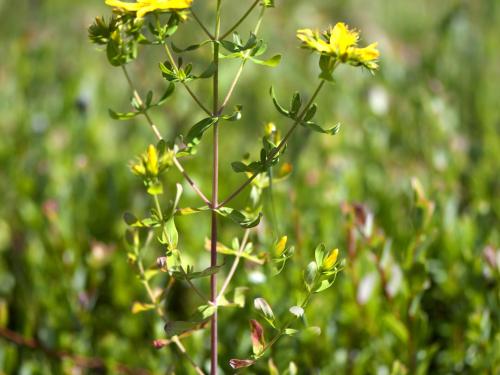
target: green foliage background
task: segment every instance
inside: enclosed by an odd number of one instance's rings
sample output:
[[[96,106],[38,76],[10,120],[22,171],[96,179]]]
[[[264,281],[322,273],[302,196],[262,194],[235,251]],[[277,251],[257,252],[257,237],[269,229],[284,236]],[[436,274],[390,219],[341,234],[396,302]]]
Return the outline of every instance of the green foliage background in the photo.
[[[280,315],[300,299],[301,273],[318,242],[325,241],[328,247],[339,247],[348,264],[333,288],[314,300],[303,324],[323,328],[319,337],[306,330],[295,338],[283,338],[270,355],[281,372],[294,360],[300,374],[398,374],[398,361],[411,373],[443,373],[498,374],[500,370],[500,245],[499,227],[500,205],[500,113],[498,102],[500,3],[495,0],[467,1],[277,1],[277,8],[270,11],[262,30],[272,52],[285,54],[282,64],[275,70],[249,65],[233,102],[244,104],[243,121],[222,127],[222,197],[237,187],[241,177],[231,172],[230,163],[247,151],[256,152],[263,123],[273,120],[283,132],[289,125],[274,112],[267,92],[272,83],[279,94],[298,90],[308,96],[317,73],[316,59],[298,48],[294,30],[303,27],[325,27],[341,20],[363,30],[364,42],[379,41],[382,68],[373,78],[355,69],[342,67],[319,101],[319,116],[325,125],[342,122],[338,136],[326,137],[300,130],[293,138],[284,159],[297,164],[291,178],[275,187],[274,197],[280,232],[298,248],[293,261],[279,277],[263,279],[257,267],[241,267],[233,286],[251,284],[245,309],[221,311],[221,367],[229,374],[228,358],[244,358],[250,351],[248,320],[256,315],[251,300],[263,295]],[[0,321],[0,374],[118,373],[130,369],[144,369],[152,373],[190,373],[189,367],[173,348],[153,349],[152,339],[164,337],[162,325],[152,311],[133,316],[131,308],[133,301],[145,301],[145,294],[126,258],[122,214],[127,211],[147,213],[149,203],[139,180],[128,171],[127,163],[155,139],[142,118],[120,123],[109,119],[107,109],[128,109],[129,91],[119,69],[112,68],[87,40],[86,30],[95,15],[110,13],[100,1],[12,1],[0,0]],[[152,114],[166,138],[184,131],[202,117],[181,89],[172,100]],[[209,233],[209,215],[180,221],[181,247],[201,269],[210,263],[202,242]],[[131,69],[134,79],[144,92],[153,87],[158,94],[165,86],[156,64],[164,58],[152,50],[144,50]],[[190,291],[179,283],[168,300],[168,314],[176,319],[186,316],[197,301]],[[418,223],[419,205],[412,197],[411,177],[421,180],[428,200],[435,202],[435,211],[426,228]],[[367,240],[345,210],[357,202],[374,214],[373,235]],[[198,363],[207,365],[207,334],[201,332],[184,341]],[[208,191],[211,175],[204,156],[185,163],[192,176]],[[179,46],[198,41],[201,34],[191,21],[173,39]],[[246,2],[224,1],[225,26],[247,8]],[[73,356],[61,356],[61,351],[103,360],[98,369],[83,368]],[[37,349],[13,343],[6,335],[7,330],[37,341]],[[222,225],[222,240],[228,244],[239,230],[225,221]],[[199,13],[210,20],[212,4],[194,1]],[[227,88],[237,67],[229,62],[221,81]],[[253,240],[261,252],[270,248],[258,232]],[[268,373],[267,360],[246,373]],[[383,290],[385,276],[396,292],[390,297]],[[253,26],[252,18],[239,29],[243,35]],[[173,171],[167,177],[170,187],[180,177]],[[197,201],[187,188],[185,206]],[[268,219],[258,231],[272,234]],[[207,61],[208,55],[193,54],[194,61]],[[407,254],[415,249],[415,261],[407,264]],[[211,151],[207,144],[199,149],[200,156]],[[208,95],[208,85],[194,88]],[[151,263],[161,250],[151,250]]]

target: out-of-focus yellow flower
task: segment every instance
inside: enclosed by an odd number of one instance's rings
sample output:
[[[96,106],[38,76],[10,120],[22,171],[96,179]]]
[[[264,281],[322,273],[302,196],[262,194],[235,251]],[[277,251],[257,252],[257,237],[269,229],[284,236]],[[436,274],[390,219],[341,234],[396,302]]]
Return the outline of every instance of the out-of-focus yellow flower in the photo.
[[[366,47],[360,48],[357,46],[359,38],[359,32],[350,28],[345,24],[339,21],[336,25],[321,33],[308,29],[301,29],[297,31],[297,38],[303,42],[303,47],[320,53],[320,54],[332,57],[336,62],[345,63],[355,66],[363,66],[370,70],[374,70],[378,68],[377,60],[380,52],[376,49],[377,43],[373,43]]]
[[[135,12],[137,17],[140,18],[144,17],[148,13],[156,11],[181,11],[190,8],[193,0],[137,0],[137,2],[128,2],[117,0],[106,0],[105,3],[110,6],[121,9],[125,11],[131,12]]]
[[[287,236],[283,236],[276,244],[274,248],[274,249],[276,256],[280,256],[282,254],[286,247],[287,241]]]
[[[336,247],[335,249],[331,250],[328,254],[324,259],[322,264],[322,268],[329,271],[330,270],[333,268],[336,263],[338,258],[339,251]]]

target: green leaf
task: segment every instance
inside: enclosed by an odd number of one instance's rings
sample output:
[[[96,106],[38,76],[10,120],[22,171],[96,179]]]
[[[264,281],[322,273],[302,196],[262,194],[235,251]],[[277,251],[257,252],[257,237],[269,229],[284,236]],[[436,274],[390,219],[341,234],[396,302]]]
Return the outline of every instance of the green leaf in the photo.
[[[250,58],[251,61],[257,64],[266,66],[271,67],[275,67],[279,65],[281,61],[282,56],[281,54],[277,54],[266,60],[262,60],[251,57]]]
[[[141,114],[143,112],[117,112],[111,109],[108,109],[108,112],[111,118],[117,120],[126,120],[131,119]]]
[[[278,102],[275,96],[275,92],[273,87],[271,86],[270,90],[270,94],[274,105],[278,112],[282,114],[287,117],[290,117],[290,112],[281,106]]]
[[[213,117],[205,118],[194,125],[189,131],[184,142],[189,145],[197,145],[200,141],[205,131],[207,131],[212,125],[216,123],[218,119]]]
[[[221,208],[214,210],[222,216],[228,218],[239,225],[244,228],[251,228],[257,226],[260,222],[262,215],[260,212],[256,215],[251,215],[245,212],[237,210],[232,208],[226,207]]]

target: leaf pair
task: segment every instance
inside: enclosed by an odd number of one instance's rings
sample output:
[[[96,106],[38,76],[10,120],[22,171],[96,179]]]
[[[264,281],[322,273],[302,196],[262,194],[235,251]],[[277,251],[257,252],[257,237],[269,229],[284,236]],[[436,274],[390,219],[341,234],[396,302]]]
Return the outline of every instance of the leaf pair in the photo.
[[[157,102],[153,102],[153,91],[148,91],[145,102],[140,104],[134,96],[131,101],[132,107],[136,109],[136,111],[130,112],[117,112],[111,109],[108,110],[110,117],[116,120],[128,120],[145,113],[151,108],[163,105],[167,100],[173,93],[175,89],[175,85],[172,83],[170,83],[165,91],[162,95]]]
[[[307,107],[302,109],[302,100],[300,95],[297,91],[293,94],[291,102],[290,109],[285,108],[278,102],[273,86],[270,89],[270,94],[274,105],[277,111],[284,116],[294,120],[302,126],[317,132],[332,135],[337,134],[340,128],[340,123],[330,128],[324,128],[312,121],[317,111],[317,105],[314,103]]]

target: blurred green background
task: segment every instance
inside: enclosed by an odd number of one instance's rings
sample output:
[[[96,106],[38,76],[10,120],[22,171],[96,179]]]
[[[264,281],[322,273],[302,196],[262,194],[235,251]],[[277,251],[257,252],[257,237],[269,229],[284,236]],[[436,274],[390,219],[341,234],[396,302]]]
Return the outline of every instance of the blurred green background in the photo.
[[[300,374],[452,374],[500,374],[500,199],[500,109],[498,100],[500,4],[497,0],[393,1],[322,1],[276,0],[277,7],[269,11],[262,30],[271,53],[284,53],[282,64],[275,69],[249,65],[231,104],[244,104],[243,121],[222,127],[221,196],[227,196],[242,180],[229,166],[245,152],[257,152],[263,123],[273,120],[283,132],[290,125],[274,111],[267,91],[272,83],[283,102],[294,89],[310,96],[318,73],[317,60],[299,48],[294,30],[305,27],[324,28],[341,20],[362,30],[362,44],[379,41],[381,67],[375,76],[343,66],[318,101],[319,117],[324,125],[342,124],[341,132],[332,138],[300,130],[293,138],[284,159],[296,163],[291,178],[275,187],[274,197],[280,234],[287,234],[298,251],[284,273],[272,279],[253,266],[240,267],[234,285],[251,285],[245,309],[221,311],[221,372],[229,374],[228,358],[245,358],[251,350],[248,320],[255,316],[251,300],[263,295],[280,315],[300,299],[301,273],[319,241],[340,249],[348,264],[333,288],[314,300],[302,325],[322,327],[318,337],[313,328],[279,342],[270,355],[281,374],[294,362]],[[108,118],[107,108],[127,112],[131,95],[120,70],[112,67],[87,38],[87,29],[95,16],[111,14],[101,1],[34,0],[0,1],[0,374],[21,374],[192,373],[175,348],[153,349],[151,340],[164,337],[162,323],[152,311],[136,315],[130,313],[133,301],[146,301],[146,294],[127,260],[122,216],[126,210],[145,215],[151,205],[138,178],[131,174],[126,164],[155,140],[143,118],[121,123]],[[204,117],[180,88],[165,106],[151,113],[164,135],[170,139]],[[209,234],[209,215],[180,219],[181,247],[201,269],[210,263],[202,242]],[[130,67],[133,78],[143,95],[149,88],[158,93],[166,87],[157,65],[164,57],[149,46]],[[166,302],[168,314],[180,319],[189,314],[197,298],[179,282]],[[210,169],[205,165],[210,148],[208,141],[196,157],[183,164],[206,191],[210,190]],[[200,332],[184,341],[193,358],[204,367],[208,363],[208,334]],[[196,23],[188,21],[172,39],[181,46],[203,40]],[[229,26],[251,3],[247,1],[224,1],[223,28]],[[267,218],[251,238],[260,251],[268,250],[273,234]],[[228,244],[240,231],[233,224],[222,222],[221,239]],[[195,8],[204,20],[211,21],[213,4],[195,0]],[[238,65],[226,61],[221,83],[226,90]],[[427,198],[414,199],[411,177],[419,178]],[[209,48],[185,55],[195,63],[208,60]],[[245,373],[269,373],[266,359]],[[209,84],[194,84],[192,88],[208,99]],[[245,36],[253,26],[255,14],[238,29]],[[186,186],[183,207],[197,202]],[[181,178],[175,171],[166,176],[169,187]],[[151,252],[151,264],[162,251],[157,247]],[[427,226],[417,216],[428,215]],[[244,206],[246,194],[235,205]]]

